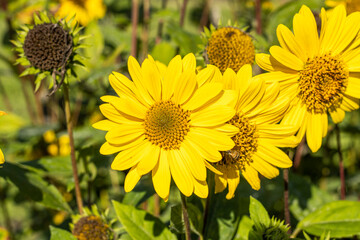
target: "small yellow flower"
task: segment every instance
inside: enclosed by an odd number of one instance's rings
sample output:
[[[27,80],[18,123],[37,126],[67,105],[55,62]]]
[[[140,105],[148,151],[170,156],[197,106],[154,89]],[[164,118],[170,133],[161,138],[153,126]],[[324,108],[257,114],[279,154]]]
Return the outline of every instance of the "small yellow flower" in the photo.
[[[260,79],[254,80],[252,77],[252,69],[250,65],[244,65],[237,74],[231,69],[227,69],[223,75],[217,74],[220,77],[213,77],[214,81],[223,83],[226,89],[234,90],[237,94],[237,98],[232,104],[236,110],[236,114],[228,123],[238,128],[239,132],[232,138],[236,145],[231,150],[222,152],[223,159],[213,165],[223,175],[215,175],[215,192],[221,192],[228,186],[229,191],[226,196],[227,200],[232,198],[240,180],[240,172],[254,190],[260,190],[260,181],[258,173],[269,179],[278,176],[279,170],[275,167],[288,168],[292,166],[292,162],[289,158],[279,147],[294,147],[298,144],[294,135],[297,131],[297,127],[276,124],[281,120],[289,106],[289,98],[279,98],[279,84],[275,83],[267,86],[264,81]]]
[[[60,0],[60,7],[56,14],[57,16],[62,17],[71,16],[75,15],[75,19],[79,22],[84,26],[85,26],[91,21],[95,19],[100,19],[104,17],[106,11],[106,7],[104,5],[102,0]]]
[[[206,81],[214,75],[214,68],[206,68],[196,75],[196,62],[194,54],[189,54],[182,59],[178,56],[174,57],[167,67],[165,65],[156,63],[150,55],[141,65],[131,56],[128,61],[128,67],[132,81],[121,74],[114,72],[109,77],[110,83],[119,97],[115,96],[104,96],[100,99],[107,103],[100,106],[100,110],[108,120],[103,120],[92,125],[98,129],[108,131],[105,137],[106,141],[100,149],[100,153],[107,155],[119,152],[115,158],[111,167],[116,170],[125,170],[131,168],[125,179],[125,191],[129,192],[133,189],[142,176],[151,171],[154,187],[159,196],[166,200],[169,195],[171,176],[179,189],[185,196],[189,196],[193,193],[203,198],[207,197],[208,191],[206,180],[206,166],[212,168],[209,162],[219,162],[222,157],[220,151],[230,150],[234,145],[231,136],[238,132],[237,128],[224,123],[232,118],[235,113],[234,109],[224,104],[224,100],[229,100],[233,95],[229,92],[225,92],[221,83],[199,83]]]
[[[46,131],[43,135],[44,141],[47,143],[54,143],[52,142],[56,141],[56,135],[54,131],[53,130],[50,130]]]
[[[323,137],[327,136],[328,126],[328,113],[332,117],[333,123],[339,123],[344,119],[345,111],[351,111],[359,108],[360,88],[360,39],[358,33],[360,29],[360,12],[355,12],[346,17],[346,12],[343,6],[336,7],[330,17],[324,9],[321,10],[321,29],[319,34],[313,13],[308,7],[303,6],[293,20],[294,34],[285,25],[278,25],[277,34],[280,46],[272,46],[269,54],[258,54],[255,59],[259,66],[269,72],[257,76],[268,83],[279,82],[282,95],[292,97],[289,109],[282,120],[282,124],[298,126],[299,130],[297,136],[299,141],[306,135],[307,144],[314,153],[321,147]]]

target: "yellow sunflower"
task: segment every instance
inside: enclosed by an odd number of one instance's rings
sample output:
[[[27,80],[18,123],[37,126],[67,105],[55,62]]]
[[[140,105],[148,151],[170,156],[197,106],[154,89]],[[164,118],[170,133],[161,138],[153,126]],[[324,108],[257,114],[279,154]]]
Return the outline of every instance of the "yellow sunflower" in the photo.
[[[3,164],[5,161],[3,153],[1,149],[0,150],[0,164]],[[0,111],[0,116],[6,115],[6,113],[2,111]]]
[[[104,5],[102,0],[60,0],[60,7],[56,14],[57,16],[62,17],[72,16],[75,15],[75,19],[81,24],[85,26],[90,22],[95,19],[100,19],[104,17],[106,11],[106,7]]]
[[[322,139],[327,135],[328,123],[328,112],[332,118],[333,122],[338,123],[342,121],[345,115],[345,111],[351,111],[359,108],[360,88],[360,38],[358,34],[360,27],[360,13],[356,12],[348,16],[343,6],[336,7],[330,17],[324,9],[321,10],[321,30],[319,34],[312,11],[304,5],[294,17],[293,22],[294,35],[285,25],[278,25],[277,34],[280,46],[272,46],[269,54],[258,54],[255,59],[258,65],[269,72],[257,76],[269,83],[279,81],[282,94],[292,97],[289,109],[285,115],[282,123],[299,127],[297,135],[299,141],[306,135],[307,144],[314,153],[321,147]]]
[[[222,152],[223,159],[217,163],[213,163],[216,169],[222,173],[222,175],[215,175],[215,192],[221,192],[228,186],[228,193],[226,197],[228,200],[232,198],[240,180],[240,172],[248,182],[254,190],[260,189],[260,181],[258,173],[269,179],[276,177],[280,171],[275,167],[288,168],[292,166],[292,162],[289,158],[279,147],[294,147],[298,144],[294,135],[297,131],[297,127],[277,124],[283,117],[289,105],[289,99],[284,97],[279,98],[279,83],[274,83],[268,86],[262,79],[252,79],[252,69],[250,65],[244,65],[237,74],[231,69],[227,69],[223,76],[216,74],[212,81],[223,83],[225,89],[235,90],[237,97],[230,105],[235,106],[236,114],[228,123],[238,128],[239,132],[231,138],[235,141],[235,146],[231,150]]]
[[[182,59],[178,56],[174,57],[167,67],[157,63],[149,56],[141,65],[131,56],[128,61],[128,67],[132,81],[120,73],[114,72],[109,77],[110,83],[119,97],[115,96],[104,96],[100,99],[107,103],[100,105],[100,110],[107,119],[95,123],[92,127],[109,132],[105,135],[106,141],[99,150],[101,154],[107,155],[119,152],[112,163],[112,169],[119,170],[130,169],[125,179],[124,187],[126,192],[131,191],[142,176],[152,171],[152,178],[154,187],[159,196],[166,200],[169,195],[171,176],[179,189],[185,196],[189,196],[193,193],[203,198],[207,197],[208,191],[206,180],[206,167],[214,170],[210,163],[220,161],[222,157],[220,151],[230,150],[235,145],[230,137],[237,133],[238,129],[226,123],[235,115],[234,109],[226,105],[234,96],[233,92],[223,90],[223,84],[208,82],[208,78],[213,76],[214,68],[203,69],[201,74],[196,75],[196,62],[194,54],[189,54]],[[199,78],[203,79],[206,83],[199,85]]]

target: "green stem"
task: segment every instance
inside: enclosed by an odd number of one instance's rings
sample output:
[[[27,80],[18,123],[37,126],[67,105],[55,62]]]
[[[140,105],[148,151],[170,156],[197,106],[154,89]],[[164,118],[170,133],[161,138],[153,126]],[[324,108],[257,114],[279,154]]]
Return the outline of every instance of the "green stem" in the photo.
[[[186,201],[186,197],[180,192],[181,197],[182,209],[184,221],[185,229],[185,234],[186,240],[191,240],[191,234],[190,223],[188,214]]]
[[[345,200],[346,191],[345,188],[346,188],[345,181],[345,176],[343,162],[343,158],[341,145],[340,136],[340,130],[338,124],[335,124],[336,134],[337,141],[337,145],[339,156],[339,171],[341,183],[341,194],[340,196],[342,200]]]
[[[71,158],[73,174],[75,186],[75,191],[77,206],[80,214],[84,213],[83,212],[83,206],[80,188],[78,174],[75,152],[73,133],[73,123],[71,115],[70,104],[69,91],[67,82],[63,84],[64,98],[65,112],[67,127],[68,135],[69,135],[71,154]]]

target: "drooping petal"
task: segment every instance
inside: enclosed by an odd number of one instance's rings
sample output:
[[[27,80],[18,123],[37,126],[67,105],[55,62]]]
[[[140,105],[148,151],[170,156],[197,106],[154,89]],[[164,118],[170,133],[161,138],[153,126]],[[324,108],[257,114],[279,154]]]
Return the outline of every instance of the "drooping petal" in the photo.
[[[310,114],[309,112],[308,123],[307,121],[306,137],[307,143],[312,152],[317,152],[320,147],[321,147],[323,131],[322,120],[322,114]]]
[[[136,169],[136,166],[133,166],[128,173],[125,178],[124,187],[125,192],[129,192],[133,190],[133,189],[136,185],[140,179],[141,175],[139,175]]]
[[[257,153],[254,153],[252,157],[253,158],[253,162],[250,165],[257,171],[266,178],[271,179],[279,175],[279,170],[268,163],[258,156]]]
[[[170,171],[167,154],[167,151],[162,150],[160,154],[159,160],[156,165],[152,171],[152,179],[155,190],[160,197],[164,199],[168,198],[170,189],[171,177]]]
[[[161,149],[159,146],[152,144],[149,142],[147,142],[146,145],[146,150],[141,153],[141,156],[138,157],[141,158],[141,159],[137,166],[137,170],[140,175],[144,175],[151,171],[156,165],[158,163]]]
[[[260,180],[258,174],[258,172],[250,165],[245,167],[247,168],[246,169],[241,171],[241,173],[245,178],[250,185],[254,190],[259,190],[260,188]]]

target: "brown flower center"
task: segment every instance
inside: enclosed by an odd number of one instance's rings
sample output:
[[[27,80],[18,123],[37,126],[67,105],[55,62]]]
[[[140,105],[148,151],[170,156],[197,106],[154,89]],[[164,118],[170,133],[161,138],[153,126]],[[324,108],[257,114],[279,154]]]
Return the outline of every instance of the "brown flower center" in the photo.
[[[44,23],[45,24],[35,25],[33,29],[29,30],[25,39],[24,45],[23,47],[25,55],[30,62],[32,66],[38,68],[42,70],[50,70],[57,69],[65,64],[72,52],[72,38],[68,32],[63,29],[60,25],[56,24]]]
[[[217,66],[223,73],[228,68],[233,69],[236,73],[244,64],[253,64],[255,55],[255,49],[251,37],[239,29],[232,27],[224,27],[219,29],[212,33],[211,37],[208,42],[208,45],[206,49],[206,53],[210,64]]]
[[[250,122],[246,117],[241,114],[236,114],[228,123],[233,125],[239,128],[239,133],[232,137],[232,138],[235,143],[235,147],[228,151],[222,152],[223,156],[222,160],[215,164],[225,165],[236,164],[240,170],[245,170],[247,164],[252,163],[252,156],[257,150],[257,143],[258,135],[256,129],[256,125]]]
[[[146,114],[145,121],[145,135],[148,140],[152,143],[166,150],[175,149],[179,149],[182,142],[190,129],[190,112],[183,109],[178,105],[174,104],[172,101],[168,100],[169,101],[161,101],[154,104],[150,107]]]
[[[75,225],[74,224],[73,235],[79,240],[86,240],[90,239],[99,240],[108,240],[110,237],[110,233],[108,225],[104,224],[100,218],[96,216],[87,216],[79,219]]]
[[[317,56],[312,59],[307,61],[305,65],[304,70],[300,71],[299,88],[299,96],[303,103],[307,106],[307,110],[312,113],[324,113],[331,107],[338,107],[342,100],[343,94],[346,89],[348,82],[349,73],[343,61],[337,56],[331,56],[329,53],[322,56]]]

